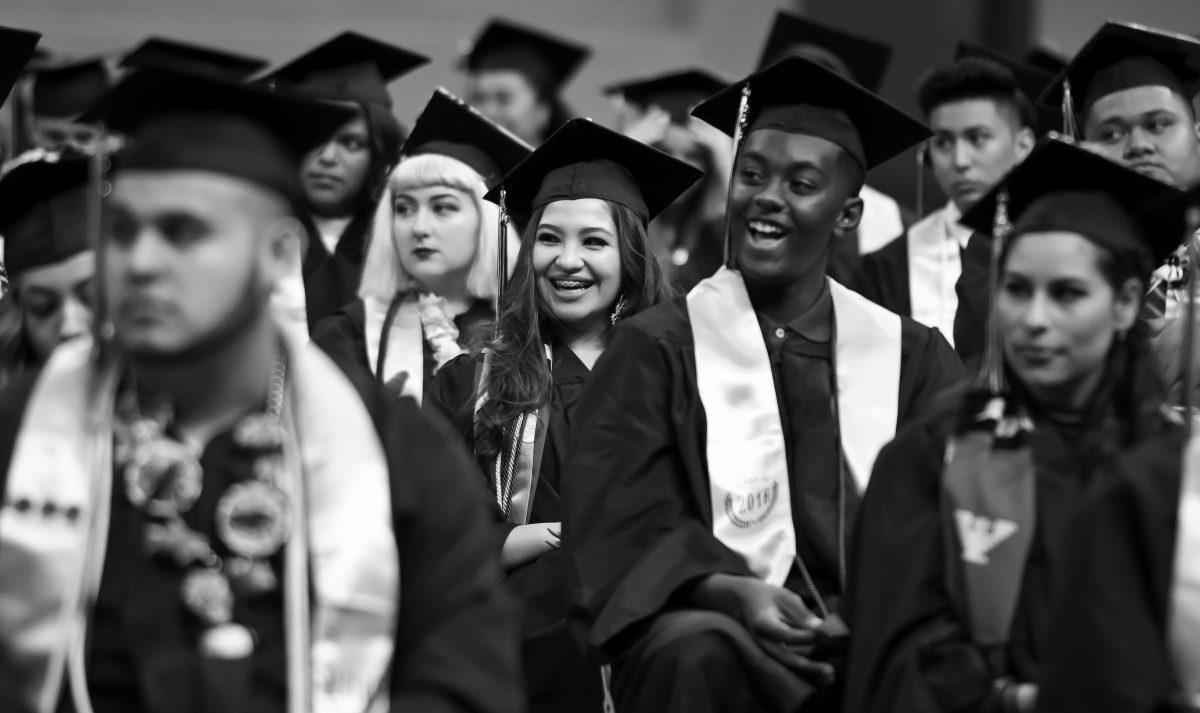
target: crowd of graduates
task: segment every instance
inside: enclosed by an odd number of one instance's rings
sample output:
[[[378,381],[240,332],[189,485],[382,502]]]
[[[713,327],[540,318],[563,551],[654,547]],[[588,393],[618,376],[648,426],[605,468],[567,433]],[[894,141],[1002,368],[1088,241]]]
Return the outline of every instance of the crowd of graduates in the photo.
[[[617,129],[572,116],[559,95],[591,51],[575,42],[503,18],[487,22],[462,57],[463,92],[434,87],[411,125],[399,120],[388,84],[429,60],[363,31],[347,30],[280,64],[159,36],[117,56],[71,57],[39,49],[40,32],[0,26],[0,88],[12,124],[0,186],[0,710],[24,713],[359,713],[398,712],[1044,713],[1200,711],[1200,442],[1193,437],[1200,359],[1200,251],[1200,39],[1140,25],[1107,21],[1068,59],[1036,49],[1017,59],[966,42],[915,86],[919,118],[878,96],[891,47],[781,10],[768,30],[757,67],[735,80],[692,66],[612,84]],[[915,148],[946,203],[906,207],[869,185],[872,169]]]

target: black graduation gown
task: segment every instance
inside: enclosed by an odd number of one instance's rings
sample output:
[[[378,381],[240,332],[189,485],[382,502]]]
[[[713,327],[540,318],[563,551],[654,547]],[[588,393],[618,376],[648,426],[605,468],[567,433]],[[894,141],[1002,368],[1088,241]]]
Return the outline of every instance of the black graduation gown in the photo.
[[[1113,442],[1106,435],[1044,422],[1037,423],[1032,448],[1036,478],[1036,526],[1006,650],[985,650],[970,641],[966,624],[956,616],[946,584],[941,482],[946,440],[942,419],[930,418],[904,429],[880,454],[860,512],[846,616],[852,632],[846,683],[846,710],[858,713],[968,711],[986,711],[995,678],[1010,676],[1019,682],[1036,682],[1045,647],[1054,587],[1061,581],[1066,561],[1062,543],[1070,521],[1085,497],[1103,481],[1101,465],[1109,451],[1097,444]]]
[[[351,219],[331,255],[315,227],[310,227],[308,245],[302,264],[302,273],[306,300],[307,320],[310,331],[315,329],[318,324],[355,300],[361,279],[367,244],[370,236],[372,211],[368,211]]]
[[[370,398],[370,394],[380,384],[375,375],[375,364],[368,362],[365,339],[365,313],[362,299],[355,299],[313,329],[310,339],[334,361],[364,398]],[[459,343],[469,350],[486,334],[485,326],[491,323],[493,313],[491,305],[484,301],[477,301],[465,312],[455,317],[454,322],[460,332]],[[437,364],[433,351],[427,340],[422,339],[423,357],[423,394],[429,393]]]
[[[561,711],[599,711],[602,704],[599,668],[586,662],[579,644],[571,636],[565,623],[568,608],[561,550],[552,550],[531,562],[508,571],[505,583],[524,606],[521,624],[523,656],[531,710],[535,713]],[[560,483],[567,459],[569,430],[576,404],[591,374],[570,348],[555,344],[552,349],[552,386],[545,442],[530,508],[530,523],[561,522],[563,518]],[[474,390],[482,357],[462,355],[447,363],[436,377],[427,403],[449,417],[470,451],[474,452]],[[495,548],[498,553],[515,525],[504,520],[498,507],[493,506]],[[487,497],[494,498],[490,478],[481,477]],[[482,474],[490,472],[490,462],[479,461]]]
[[[574,616],[590,644],[608,657],[619,659],[651,628],[654,620],[677,606],[691,584],[712,573],[753,576],[744,559],[713,537],[705,456],[705,416],[698,392],[692,334],[683,297],[657,306],[618,324],[581,400],[572,433],[575,445],[563,484],[566,513],[564,539]],[[902,424],[919,415],[942,387],[959,377],[961,371],[953,352],[937,332],[905,319],[903,326],[898,420]],[[796,517],[837,507],[835,501],[793,508]],[[820,594],[829,601],[837,597],[836,575]],[[829,572],[831,563],[812,561],[809,568]],[[798,527],[798,534],[821,524],[808,519]],[[793,495],[807,494],[807,486],[793,485]],[[788,373],[785,378],[799,383],[804,375]],[[788,584],[803,593],[794,576]],[[836,490],[834,475],[825,488]],[[793,428],[788,427],[784,438],[794,438]],[[793,453],[798,463],[806,454]]]
[[[912,317],[908,254],[908,234],[906,232],[878,250],[863,256],[860,261],[857,273],[849,286],[863,296],[882,307],[902,316]]]
[[[1067,568],[1056,594],[1040,679],[1038,709],[1050,713],[1147,713],[1170,710],[1168,703],[1177,686],[1168,646],[1167,626],[1181,479],[1181,456],[1185,443],[1181,429],[1172,428],[1156,435],[1115,461],[1115,480],[1081,510],[1065,546]]]
[[[500,576],[482,501],[472,483],[474,467],[444,422],[424,416],[410,398],[397,401],[377,393],[367,405],[381,434],[390,470],[393,525],[399,548],[401,580],[400,611],[391,679],[392,711],[523,711],[523,694],[513,683],[519,671],[515,647],[516,629],[512,603],[498,586]],[[231,668],[214,672],[225,702],[211,695],[216,690],[197,655],[196,629],[179,603],[179,571],[141,558],[134,517],[117,480],[109,549],[88,642],[89,682],[98,713],[228,713],[285,710],[281,600],[276,596],[237,605],[236,619],[259,634],[254,656],[242,666],[252,667],[250,687],[240,692],[230,686]],[[0,393],[0,491],[4,487],[15,440],[33,381],[25,380]],[[197,505],[198,524],[211,532],[210,510],[218,489],[209,484],[227,475],[231,459],[227,433],[212,440],[204,455],[207,501]],[[0,710],[16,712],[23,708],[5,696],[15,688],[5,684],[0,669]]]
[[[954,337],[955,349],[969,369],[981,361],[986,343],[986,333],[989,311],[989,289],[992,240],[990,235],[974,232],[970,237],[966,247],[961,254],[961,272],[955,286],[958,302],[954,325]]]

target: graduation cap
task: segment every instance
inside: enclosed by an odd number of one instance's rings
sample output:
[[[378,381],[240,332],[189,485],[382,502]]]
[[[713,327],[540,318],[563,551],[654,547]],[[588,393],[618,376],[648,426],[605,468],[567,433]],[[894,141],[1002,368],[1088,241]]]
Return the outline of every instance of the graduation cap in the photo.
[[[485,184],[490,188],[498,183],[502,177],[531,154],[532,148],[510,132],[491,121],[443,88],[438,87],[418,118],[407,140],[401,148],[401,156],[412,156],[424,154],[437,154],[456,159],[469,166],[483,177]]]
[[[743,89],[749,87],[746,132],[767,128],[819,137],[839,145],[867,171],[931,136],[927,127],[862,86],[816,63],[801,57],[792,56],[757,72],[716,94],[695,108],[693,115],[729,135],[735,136]]]
[[[698,103],[727,86],[727,81],[704,69],[690,68],[639,79],[612,84],[602,90],[607,95],[620,95],[627,103],[644,108],[657,106],[668,112],[673,122],[679,125],[686,124],[691,110]]]
[[[353,116],[353,109],[337,104],[310,100],[256,86],[233,83],[209,77],[144,68],[127,76],[83,119],[104,123],[111,129],[131,136],[131,145],[118,158],[118,169],[210,171],[239,178],[275,191],[299,207],[304,204],[298,177],[299,160],[307,151],[325,141],[340,126]]]
[[[263,59],[161,37],[150,37],[125,55],[120,62],[121,67],[132,69],[152,67],[187,73],[198,73],[233,81],[242,80],[266,67],[269,63]]]
[[[1046,90],[1041,99],[1044,103],[1063,107],[1064,119],[1076,120],[1075,109],[1081,116],[1097,100],[1116,91],[1141,86],[1165,86],[1189,100],[1200,74],[1200,41],[1192,37],[1135,24],[1111,22],[1105,23],[1086,43],[1070,62],[1066,69]]]
[[[1184,211],[1180,208],[1168,209],[1183,193],[1170,185],[1139,173],[1105,157],[1058,137],[1047,137],[963,216],[960,222],[971,228],[988,234],[992,232],[1000,194],[1006,194],[1008,217],[1012,223],[1011,236],[1032,232],[1062,231],[1081,234],[1121,256],[1134,260],[1139,253],[1149,255],[1155,262],[1145,264],[1146,276],[1182,243],[1185,228]]]
[[[96,104],[112,86],[112,77],[105,59],[100,56],[82,59],[65,60],[40,66],[34,73],[32,100],[33,113],[39,116],[75,118]]]
[[[1039,135],[1061,128],[1061,113],[1055,108],[1034,105],[1045,89],[1055,80],[1055,74],[1024,62],[994,51],[965,42],[959,41],[954,57],[956,61],[971,58],[986,60],[1000,66],[1011,74],[1017,87],[1030,103],[1031,108],[1035,109],[1038,119],[1036,129]]]
[[[506,194],[507,209],[526,216],[553,201],[592,198],[607,200],[627,207],[649,222],[703,176],[703,172],[656,149],[585,119],[574,119],[565,124],[503,178],[501,184],[491,189],[485,199],[499,203],[502,187]]]
[[[0,105],[6,100],[13,87],[21,75],[26,65],[35,54],[37,45],[41,37],[40,33],[28,30],[0,26]]]
[[[89,173],[89,158],[80,154],[52,154],[42,158],[17,163],[0,178],[0,233],[5,239],[5,265],[10,277],[14,279],[24,271],[64,260],[89,248],[86,220],[86,189]]]
[[[270,82],[283,85],[296,92],[324,99],[350,101],[362,104],[368,103],[392,107],[392,101],[386,84],[429,62],[427,57],[353,31],[345,31],[271,72],[265,79]]]
[[[892,54],[892,47],[859,35],[818,23],[795,14],[780,10],[776,14],[757,66],[760,70],[790,55],[797,54],[846,76],[874,92],[878,92]]]
[[[513,70],[522,74],[543,93],[552,94],[558,91],[592,53],[589,48],[545,32],[497,18],[487,24],[463,56],[462,65],[467,71],[476,72],[491,70]]]
[[[1043,46],[1035,46],[1024,53],[1020,59],[1024,63],[1054,75],[1061,73],[1067,66],[1068,62],[1066,58],[1055,52]]]

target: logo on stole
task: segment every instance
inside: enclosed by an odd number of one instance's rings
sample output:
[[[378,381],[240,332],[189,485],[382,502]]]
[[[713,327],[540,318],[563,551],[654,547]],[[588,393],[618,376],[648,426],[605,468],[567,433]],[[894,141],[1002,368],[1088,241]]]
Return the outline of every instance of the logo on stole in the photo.
[[[1019,530],[1017,523],[1009,520],[987,518],[962,509],[956,509],[955,514],[962,550],[962,557],[965,562],[980,565],[987,565],[990,561],[988,553]]]
[[[768,486],[757,489],[747,494],[727,493],[724,502],[725,512],[731,522],[738,528],[745,529],[762,522],[772,511],[778,498],[779,486],[778,482],[771,482]]]

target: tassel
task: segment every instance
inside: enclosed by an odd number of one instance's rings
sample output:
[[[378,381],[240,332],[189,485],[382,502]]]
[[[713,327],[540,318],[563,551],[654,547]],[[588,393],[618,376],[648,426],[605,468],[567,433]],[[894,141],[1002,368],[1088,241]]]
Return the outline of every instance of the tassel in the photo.
[[[1071,84],[1069,79],[1064,79],[1063,86],[1063,92],[1061,109],[1063,122],[1063,132],[1065,136],[1072,140],[1078,140],[1078,130],[1075,118],[1074,108],[1072,96]]]
[[[916,221],[925,217],[925,167],[928,160],[929,152],[929,147],[928,142],[924,142],[919,147],[916,154],[917,171],[915,203],[916,215]]]
[[[499,222],[497,234],[498,236],[495,297],[493,302],[494,312],[494,334],[498,339],[499,335],[501,297],[507,286],[508,274],[508,213],[505,187],[501,185],[499,195]]]
[[[1200,208],[1193,206],[1186,211],[1186,232],[1184,238],[1188,259],[1187,272],[1185,281],[1186,287],[1184,318],[1184,330],[1182,354],[1183,382],[1183,395],[1181,405],[1184,409],[1186,427],[1189,438],[1193,435],[1194,410],[1196,406],[1194,392],[1196,388],[1193,361],[1196,351],[1195,345],[1196,293],[1198,282],[1197,268],[1200,268],[1200,251],[1197,246],[1195,236],[1196,232],[1200,227]]]
[[[734,170],[736,170],[737,159],[746,128],[751,90],[748,82],[742,88],[737,117],[734,128],[732,143],[732,158]],[[725,265],[732,266],[731,228],[730,199],[732,195],[734,181],[732,175],[727,193],[723,239],[723,256]]]
[[[995,395],[1001,395],[1005,389],[1000,325],[998,317],[998,299],[1000,260],[1004,244],[1012,228],[1008,214],[1008,206],[1009,198],[1007,190],[1003,190],[998,194],[993,224],[993,235],[989,277],[989,309],[985,348],[980,379],[989,392]]]

